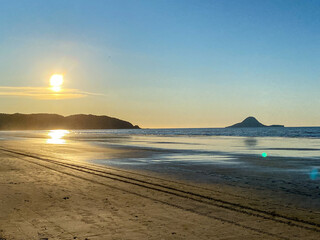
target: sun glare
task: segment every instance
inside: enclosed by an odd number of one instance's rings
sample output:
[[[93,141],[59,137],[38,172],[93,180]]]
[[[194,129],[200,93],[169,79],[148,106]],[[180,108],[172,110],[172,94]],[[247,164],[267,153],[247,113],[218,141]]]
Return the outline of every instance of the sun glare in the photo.
[[[61,86],[63,83],[63,75],[57,74],[55,74],[51,76],[50,81],[51,88],[54,92],[58,92],[61,91]]]
[[[51,130],[48,134],[48,136],[51,138],[47,140],[47,143],[52,144],[65,144],[66,140],[65,140],[62,138],[70,132],[67,130]]]

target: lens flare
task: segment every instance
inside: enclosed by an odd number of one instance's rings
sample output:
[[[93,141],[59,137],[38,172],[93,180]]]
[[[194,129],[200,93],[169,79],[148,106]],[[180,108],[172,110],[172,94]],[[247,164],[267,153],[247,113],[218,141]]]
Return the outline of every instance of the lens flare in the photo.
[[[313,168],[310,173],[310,179],[312,180],[316,180],[318,176],[318,169],[314,168]]]

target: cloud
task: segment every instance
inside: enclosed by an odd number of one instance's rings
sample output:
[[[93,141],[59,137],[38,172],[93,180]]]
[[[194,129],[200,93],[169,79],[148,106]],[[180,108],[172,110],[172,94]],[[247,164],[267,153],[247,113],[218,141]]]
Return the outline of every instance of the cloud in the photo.
[[[100,94],[92,93],[81,91],[77,89],[62,89],[58,92],[54,92],[51,88],[37,87],[16,87],[0,86],[0,97],[27,97],[31,98],[47,100],[51,100],[68,99],[81,98],[94,95],[102,95]]]

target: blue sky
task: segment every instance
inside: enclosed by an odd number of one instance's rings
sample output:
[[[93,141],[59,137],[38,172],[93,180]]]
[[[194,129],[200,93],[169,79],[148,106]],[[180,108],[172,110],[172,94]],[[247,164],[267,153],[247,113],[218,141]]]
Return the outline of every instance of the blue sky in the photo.
[[[250,114],[267,124],[284,124],[289,126],[320,125],[319,99],[320,81],[320,1],[258,1],[186,1],[104,1],[56,1],[7,1],[1,0],[0,29],[0,88],[0,112],[51,112],[63,114],[86,113],[103,114],[122,118],[145,127],[222,127],[241,120]],[[65,98],[39,98],[30,94],[6,94],[6,87],[20,87],[46,88],[50,77],[54,72],[64,74],[64,87],[75,94]]]

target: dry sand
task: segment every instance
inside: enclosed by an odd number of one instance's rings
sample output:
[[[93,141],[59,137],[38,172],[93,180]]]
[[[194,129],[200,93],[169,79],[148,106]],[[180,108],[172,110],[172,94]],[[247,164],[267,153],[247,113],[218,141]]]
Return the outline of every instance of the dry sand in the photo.
[[[16,239],[20,240],[37,239],[78,239],[82,240],[107,239],[282,239],[320,239],[320,226],[311,220],[301,218],[302,213],[297,209],[281,206],[282,214],[274,212],[266,208],[267,200],[261,199],[253,192],[241,193],[235,188],[224,188],[220,186],[213,186],[209,189],[199,187],[131,172],[93,165],[88,163],[75,163],[70,161],[36,155],[28,155],[21,151],[11,150],[1,147],[0,152],[0,240]]]

